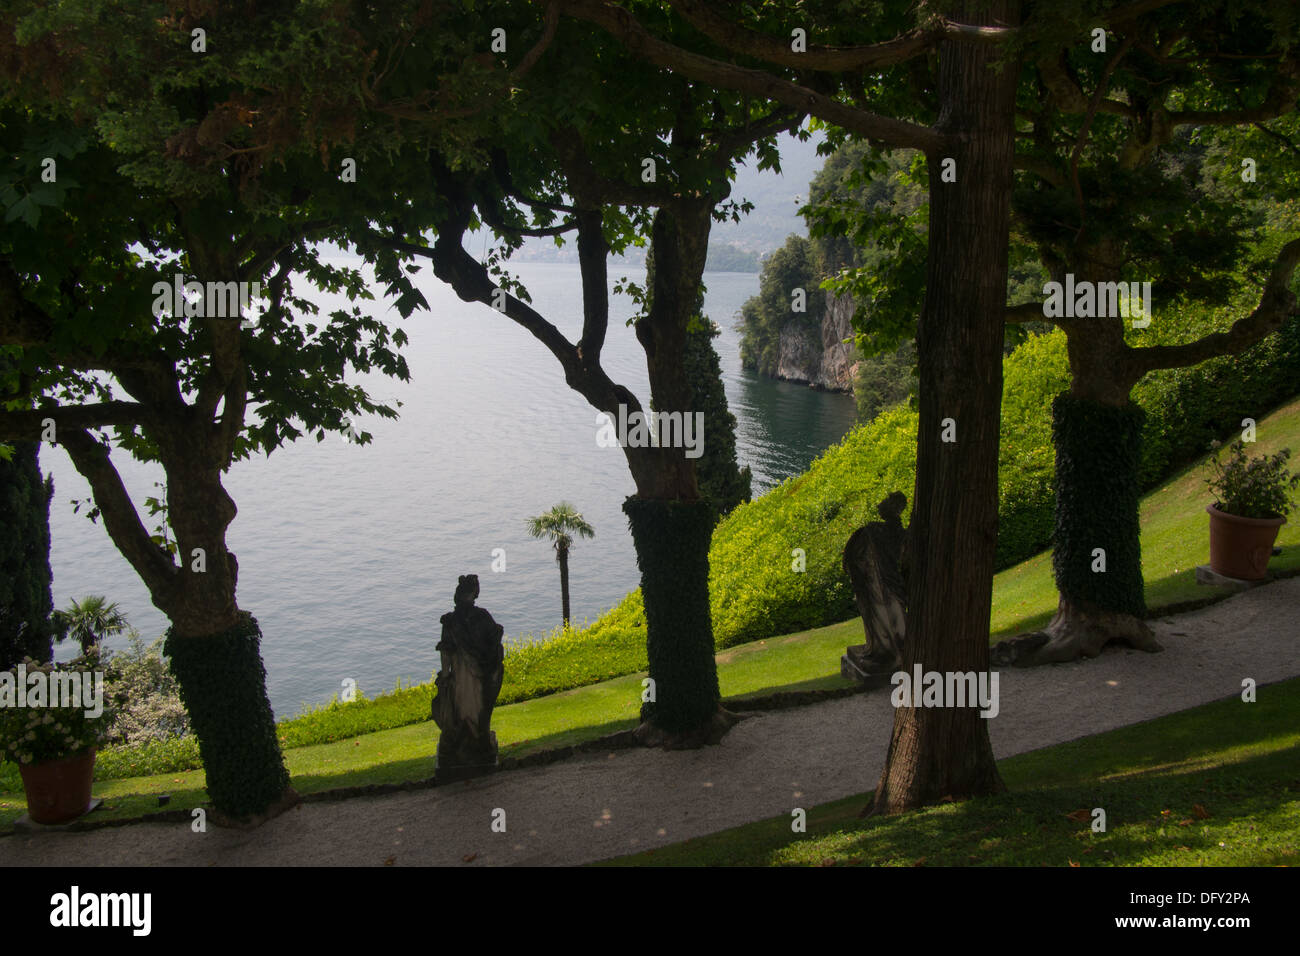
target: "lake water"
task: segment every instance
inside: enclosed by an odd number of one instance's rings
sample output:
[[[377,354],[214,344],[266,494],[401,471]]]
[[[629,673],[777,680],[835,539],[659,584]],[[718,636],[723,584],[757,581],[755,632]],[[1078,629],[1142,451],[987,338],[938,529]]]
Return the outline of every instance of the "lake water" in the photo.
[[[524,330],[486,306],[464,303],[425,270],[422,286],[431,308],[405,321],[383,301],[373,308],[407,331],[411,382],[359,375],[374,398],[403,404],[396,422],[374,417],[355,423],[375,438],[362,447],[335,436],[305,438],[270,455],[234,465],[224,483],[240,510],[227,538],[240,563],[239,605],[259,618],[271,705],[280,717],[329,700],[349,677],[371,697],[403,683],[428,681],[437,665],[438,616],[450,610],[458,574],[478,573],[483,590],[478,601],[505,627],[508,642],[545,633],[560,623],[559,575],[551,546],[526,535],[525,519],[567,499],[594,525],[595,538],[576,542],[570,557],[572,611],[576,622],[595,619],[640,583],[621,503],[635,489],[621,449],[596,446],[596,412],[567,387],[555,358]],[[755,274],[708,274],[705,312],[723,328],[716,340],[731,409],[738,419],[738,457],[754,471],[756,493],[800,471],[849,429],[856,413],[853,398],[760,378],[740,369],[736,312],[759,288]],[[56,480],[51,522],[55,604],[60,607],[91,593],[117,601],[147,641],[161,635],[168,624],[102,527],[73,512],[69,500],[88,497],[89,488],[60,449],[43,447],[40,463]],[[577,266],[537,263],[513,265],[540,312],[576,341],[582,324]],[[613,379],[648,400],[644,353],[623,320],[634,311],[630,301],[617,298],[602,362]],[[163,473],[115,451],[113,457],[138,505]],[[506,571],[492,572],[492,552],[505,549]],[[322,313],[345,306],[342,300],[319,296]],[[611,279],[628,273],[640,282],[645,274],[613,268]],[[56,655],[65,660],[73,649],[65,644]]]

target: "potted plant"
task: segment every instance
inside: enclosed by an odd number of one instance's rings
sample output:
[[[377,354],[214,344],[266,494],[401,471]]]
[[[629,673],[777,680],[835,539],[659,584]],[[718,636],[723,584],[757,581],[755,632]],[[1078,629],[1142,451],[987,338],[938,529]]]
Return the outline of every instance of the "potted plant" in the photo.
[[[1287,467],[1291,450],[1284,449],[1272,456],[1247,457],[1243,441],[1239,440],[1230,445],[1230,455],[1222,462],[1217,451],[1212,459],[1215,475],[1206,480],[1217,500],[1206,508],[1210,516],[1210,566],[1216,573],[1243,580],[1264,580],[1267,576],[1267,566],[1275,540],[1293,504],[1292,493],[1300,483],[1300,475],[1291,475]]]
[[[0,674],[0,758],[17,763],[26,793],[29,817],[38,824],[64,824],[87,812],[90,806],[96,748],[105,739],[112,718],[104,700],[102,671],[98,671],[98,656],[93,654],[66,664],[42,664],[29,658],[21,665]],[[74,694],[68,675],[79,673],[79,685],[92,680],[90,693]],[[97,697],[92,675],[99,672]]]

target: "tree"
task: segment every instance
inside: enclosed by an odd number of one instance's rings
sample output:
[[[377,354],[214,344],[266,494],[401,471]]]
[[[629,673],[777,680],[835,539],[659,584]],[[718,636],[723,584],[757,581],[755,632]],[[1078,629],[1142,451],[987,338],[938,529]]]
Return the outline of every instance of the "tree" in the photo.
[[[8,460],[0,456],[0,527],[5,531],[0,536],[0,670],[11,668],[29,657],[42,662],[51,661],[53,636],[49,521],[49,506],[53,493],[52,477],[42,479],[37,458],[38,444],[31,442],[16,443]],[[0,354],[0,373],[8,366]]]
[[[549,538],[553,545],[560,570],[562,601],[562,620],[566,627],[570,622],[570,603],[568,558],[574,535],[589,539],[594,537],[594,530],[568,502],[561,502],[543,514],[527,519],[527,531],[533,538]]]
[[[1053,281],[1102,290],[1138,279],[1151,281],[1157,302],[1225,303],[1243,290],[1243,275],[1262,285],[1255,308],[1230,328],[1184,344],[1150,345],[1125,324],[1153,317],[1125,314],[1111,305],[1106,314],[1045,316],[1066,333],[1072,384],[1053,404],[1057,504],[1053,567],[1060,596],[1057,614],[1045,630],[1006,644],[999,654],[1005,662],[1044,663],[1097,655],[1112,640],[1150,651],[1160,649],[1146,623],[1138,513],[1142,410],[1131,401],[1132,388],[1150,371],[1192,366],[1213,357],[1241,352],[1300,315],[1292,281],[1300,261],[1300,239],[1289,222],[1272,264],[1246,264],[1244,254],[1263,218],[1260,198],[1295,199],[1295,111],[1300,91],[1300,28],[1291,3],[1262,1],[1240,5],[1169,3],[1113,21],[1105,56],[1078,45],[1043,52],[1037,60],[1018,164],[1025,171],[1014,207]],[[1258,410],[1233,408],[1225,402],[1223,428]],[[1230,191],[1212,188],[1215,178],[1236,182]],[[1046,309],[1021,312],[1041,320]],[[1255,133],[1248,148],[1241,129]]]
[[[715,323],[702,314],[702,296],[697,308],[697,316],[688,329],[685,358],[687,378],[693,388],[693,406],[704,414],[704,432],[709,438],[703,444],[701,457],[696,462],[697,478],[702,496],[713,503],[719,520],[740,504],[750,500],[752,492],[752,473],[749,466],[739,467],[736,456],[736,418],[729,410],[721,374],[720,359],[711,341],[722,333]]]
[[[640,55],[682,75],[803,109],[856,134],[924,152],[932,169],[949,158],[961,172],[952,184],[931,176],[926,296],[917,331],[920,424],[911,534],[905,668],[968,672],[988,669],[988,630],[997,512],[997,452],[1017,64],[998,49],[1019,24],[1019,5],[1013,2],[939,4],[909,29],[902,9],[875,9],[880,17],[846,17],[834,6],[746,8],[752,22],[734,23],[697,0],[669,0],[669,6],[714,43],[719,52],[707,57],[662,38],[628,10],[603,0],[559,0],[565,12],[601,25]],[[994,792],[1002,788],[984,722],[973,708],[898,708],[887,763],[876,793],[876,809],[891,812],[941,800]],[[866,107],[878,70],[919,58],[932,49],[938,49],[937,112],[924,99],[882,96],[879,105],[907,117],[885,116]],[[794,21],[813,35],[856,44],[843,46],[814,43],[792,50],[789,27]],[[942,441],[950,424],[958,429],[958,442]],[[856,43],[865,33],[878,42]]]
[[[690,326],[696,317],[711,223],[739,212],[727,199],[735,163],[759,144],[760,164],[776,163],[775,134],[799,125],[803,114],[786,108],[756,110],[746,97],[722,94],[647,67],[592,29],[548,15],[543,27],[569,55],[540,58],[514,92],[513,110],[474,144],[482,156],[478,164],[452,164],[435,148],[426,150],[426,176],[406,186],[414,199],[395,224],[378,219],[369,237],[357,238],[363,253],[381,259],[383,249],[403,257],[425,257],[463,300],[489,304],[543,342],[562,367],[566,382],[609,421],[644,421],[668,440],[618,440],[637,488],[624,505],[637,553],[647,625],[647,655],[657,694],[643,706],[639,740],[667,746],[696,746],[719,739],[734,720],[720,705],[708,594],[708,551],[717,508],[701,493],[699,469],[684,439],[684,427],[702,413],[687,359]],[[582,277],[583,328],[575,343],[530,305],[526,291],[505,272],[501,260],[527,236],[560,236],[575,232]],[[646,355],[650,389],[648,406],[606,374],[600,359],[610,320],[608,257],[631,243],[648,241],[655,267],[645,288],[630,284],[642,307],[629,321]],[[503,243],[484,263],[465,251],[464,235],[478,222],[490,226]],[[528,10],[522,24],[503,21],[508,35],[531,29]],[[501,68],[517,78],[519,68],[508,61]],[[652,86],[658,95],[649,101],[641,93]],[[598,82],[604,76],[619,76],[619,83]]]
[[[397,414],[345,379],[350,370],[408,377],[398,349],[406,338],[353,307],[317,320],[318,306],[295,292],[302,282],[357,300],[372,297],[359,273],[324,262],[313,243],[364,230],[371,212],[398,187],[380,174],[349,184],[345,171],[387,151],[386,143],[354,144],[346,157],[336,151],[383,70],[371,58],[371,40],[410,31],[410,19],[373,7],[350,21],[347,8],[208,12],[161,19],[150,6],[85,2],[49,10],[38,4],[11,4],[0,19],[3,35],[24,38],[0,49],[0,69],[7,78],[0,124],[8,166],[5,227],[0,234],[0,345],[16,347],[24,388],[0,415],[0,440],[32,441],[53,436],[89,483],[106,530],[171,622],[165,645],[201,750],[216,818],[254,822],[295,802],[266,695],[258,624],[236,601],[238,564],[225,539],[236,509],[220,478],[234,461],[269,452],[306,432],[343,432],[364,443],[370,437],[350,424],[352,414]],[[167,475],[166,507],[178,555],[152,540],[118,475],[104,429],[123,452],[160,463]],[[445,30],[447,113],[464,114],[456,96],[483,93],[472,64],[459,73],[463,51]],[[407,316],[421,299],[406,275],[380,275]],[[220,39],[229,56],[196,56],[194,30]],[[268,308],[255,318],[244,288],[265,283]],[[101,29],[102,6],[112,6],[122,35]],[[198,297],[167,294],[185,281],[198,283]]]
[[[54,612],[54,621],[57,628],[59,641],[70,638],[76,641],[85,656],[97,650],[105,637],[122,633],[128,626],[127,620],[116,602],[108,603],[105,597],[92,595],[71,603],[68,608]]]

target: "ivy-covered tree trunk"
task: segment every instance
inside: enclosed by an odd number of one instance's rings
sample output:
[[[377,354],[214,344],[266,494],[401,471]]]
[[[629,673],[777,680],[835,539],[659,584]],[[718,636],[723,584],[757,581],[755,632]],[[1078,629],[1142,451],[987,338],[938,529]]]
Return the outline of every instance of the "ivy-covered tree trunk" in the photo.
[[[42,479],[38,463],[38,444],[30,442],[14,442],[11,461],[0,460],[0,670],[13,667],[28,657],[44,662],[51,660],[53,630],[51,620],[53,605],[51,588],[49,506],[53,491],[52,479]]]
[[[1056,492],[1053,567],[1059,596],[1057,613],[1046,628],[999,643],[993,654],[996,664],[1029,666],[1097,656],[1108,643],[1115,642],[1151,652],[1162,650],[1145,620],[1144,580],[1142,574],[1139,505],[1143,410],[1131,401],[1131,390],[1142,374],[1131,365],[1131,352],[1124,342],[1124,317],[1117,315],[1057,320],[1066,333],[1072,387],[1055,399],[1052,410]],[[1123,250],[1115,239],[1098,240],[1079,253],[1076,279],[1098,284],[1122,279],[1113,264],[1122,260]],[[1053,268],[1053,279],[1064,281],[1065,263]]]
[[[647,648],[654,700],[645,707],[639,737],[644,743],[672,747],[698,746],[719,740],[736,719],[720,707],[708,587],[708,554],[716,512],[713,502],[701,497],[695,461],[686,457],[684,447],[627,448],[628,463],[637,485],[637,494],[624,503],[638,557],[647,625]],[[649,277],[647,312],[636,323],[636,334],[646,353],[654,411],[690,416],[699,409],[686,365],[690,321],[698,314],[699,292],[711,222],[712,200],[694,198],[663,207],[656,213],[652,234],[654,267]],[[704,447],[713,440],[705,425]]]
[[[925,301],[918,324],[919,386],[918,454],[913,513],[909,528],[909,566],[904,672],[976,673],[989,670],[988,639],[997,526],[1000,399],[1014,131],[1015,62],[994,71],[995,48],[951,42],[940,51],[939,92],[943,108],[937,128],[949,138],[943,155],[929,155],[931,208]],[[875,793],[874,812],[893,813],[941,801],[994,793],[1003,789],[988,736],[988,722],[974,706],[917,706],[897,707],[885,766]],[[995,0],[990,4],[973,1],[943,5],[942,12],[968,24],[1014,26],[1018,19],[1015,0]],[[954,159],[957,181],[944,183],[938,173],[941,159]]]
[[[729,409],[721,374],[720,360],[711,340],[721,333],[714,323],[702,315],[703,297],[701,293],[696,308],[696,319],[688,329],[686,359],[687,375],[694,394],[694,408],[704,413],[704,432],[708,437],[696,462],[697,480],[701,496],[713,502],[717,520],[726,515],[738,505],[750,500],[752,492],[752,476],[750,467],[739,467],[736,455],[736,419]]]
[[[167,633],[164,649],[178,680],[181,697],[198,740],[206,776],[206,786],[214,808],[232,822],[253,822],[277,808],[296,802],[278,743],[272,711],[265,690],[265,672],[260,654],[260,629],[252,616],[242,611],[235,625],[218,633],[185,636],[174,625]]]
[[[731,723],[721,711],[708,590],[708,554],[713,528],[711,505],[707,502],[648,500],[633,496],[623,503],[636,549],[647,622],[647,652],[652,683],[641,713],[646,741],[684,747],[717,741]]]
[[[1035,665],[1096,656],[1113,640],[1148,652],[1162,649],[1144,620],[1146,610],[1141,562],[1138,477],[1141,454],[1141,436],[1145,412],[1136,404],[1111,405],[1063,392],[1053,402],[1053,435],[1056,452],[1056,514],[1052,563],[1059,595],[1058,613],[1045,630],[1011,640],[999,647],[998,659],[1008,663]]]
[[[265,672],[260,653],[260,631],[251,615],[239,609],[236,600],[238,566],[224,539],[237,508],[220,481],[220,448],[211,447],[183,421],[156,425],[153,432],[167,476],[168,522],[176,535],[176,558],[147,537],[104,446],[84,432],[62,432],[60,440],[79,471],[90,484],[107,530],[149,588],[152,601],[172,621],[164,643],[201,752],[216,822],[231,824],[257,824],[299,801],[283,762],[273,716],[265,688]]]

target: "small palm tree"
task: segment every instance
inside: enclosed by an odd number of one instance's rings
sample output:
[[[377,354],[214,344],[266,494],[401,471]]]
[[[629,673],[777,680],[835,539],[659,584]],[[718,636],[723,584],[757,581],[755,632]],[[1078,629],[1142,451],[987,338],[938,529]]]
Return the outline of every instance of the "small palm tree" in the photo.
[[[128,627],[128,622],[116,602],[108,603],[105,597],[91,595],[78,602],[74,600],[66,610],[55,611],[53,615],[59,642],[69,637],[78,641],[84,655],[97,647],[104,637],[121,633]]]
[[[527,528],[530,535],[538,539],[550,538],[556,552],[556,560],[560,567],[563,622],[567,625],[570,619],[568,556],[575,535],[590,539],[594,536],[594,530],[568,502],[561,502],[548,511],[538,516],[527,519]]]

